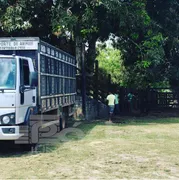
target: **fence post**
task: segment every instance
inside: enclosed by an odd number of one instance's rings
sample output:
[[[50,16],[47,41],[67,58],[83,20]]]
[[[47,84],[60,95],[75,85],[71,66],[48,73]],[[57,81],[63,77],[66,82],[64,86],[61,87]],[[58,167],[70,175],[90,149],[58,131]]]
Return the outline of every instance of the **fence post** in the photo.
[[[81,53],[82,51],[82,57],[81,55],[82,59],[81,61],[82,69],[82,109],[85,120],[86,120],[86,77],[85,62],[85,45],[83,42],[81,49],[82,47],[82,49]]]
[[[98,90],[99,88],[98,83],[99,69],[99,65],[97,59],[95,62],[95,72],[94,87],[94,99],[95,99],[97,103],[96,102],[97,108],[96,106],[97,110],[97,116],[99,116],[99,110],[98,95]]]
[[[119,96],[120,104],[119,102],[120,106],[120,113],[123,113],[125,109],[125,99],[124,88],[122,87],[120,87],[120,92]]]

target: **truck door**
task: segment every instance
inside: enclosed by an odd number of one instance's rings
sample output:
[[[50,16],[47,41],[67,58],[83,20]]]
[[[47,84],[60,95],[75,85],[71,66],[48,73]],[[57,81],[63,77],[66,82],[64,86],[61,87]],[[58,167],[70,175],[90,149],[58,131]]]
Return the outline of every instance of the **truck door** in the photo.
[[[19,91],[20,98],[19,99],[19,109],[17,110],[19,115],[19,123],[23,123],[26,115],[28,111],[34,104],[35,97],[34,96],[34,90],[32,89],[24,89],[24,91]],[[19,58],[20,74],[20,88],[18,89],[21,89],[21,87],[26,87],[30,86],[29,78],[30,70],[29,66],[30,68],[29,60],[24,58]]]

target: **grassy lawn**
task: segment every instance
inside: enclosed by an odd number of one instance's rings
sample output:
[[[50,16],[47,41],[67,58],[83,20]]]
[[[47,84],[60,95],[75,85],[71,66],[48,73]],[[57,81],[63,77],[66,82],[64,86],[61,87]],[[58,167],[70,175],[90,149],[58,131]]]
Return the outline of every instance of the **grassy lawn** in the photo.
[[[16,179],[116,179],[125,178],[132,179],[137,178],[160,179],[179,178],[179,118],[141,118],[137,119],[133,118],[126,118],[122,120],[127,122],[123,124],[119,123],[109,124],[104,121],[102,121],[91,123],[82,123],[78,128],[84,132],[84,137],[78,140],[74,134],[71,134],[67,137],[72,140],[65,142],[60,142],[60,140],[56,140],[56,145],[52,147],[48,145],[45,153],[42,148],[42,151],[36,154],[27,153],[11,154],[1,154],[0,159],[0,178],[5,179],[9,178]]]

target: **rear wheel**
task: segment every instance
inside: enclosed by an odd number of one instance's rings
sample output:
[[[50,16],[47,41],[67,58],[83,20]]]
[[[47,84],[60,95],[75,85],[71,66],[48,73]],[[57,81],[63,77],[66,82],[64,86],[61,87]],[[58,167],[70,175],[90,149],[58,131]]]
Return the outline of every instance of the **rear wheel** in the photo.
[[[62,114],[62,117],[60,117],[60,130],[61,130],[65,129],[66,125],[66,121],[64,116]]]
[[[62,110],[62,114],[60,118],[60,130],[62,130],[67,127],[68,116],[69,112],[68,114],[69,109],[68,105],[66,108],[65,106]]]

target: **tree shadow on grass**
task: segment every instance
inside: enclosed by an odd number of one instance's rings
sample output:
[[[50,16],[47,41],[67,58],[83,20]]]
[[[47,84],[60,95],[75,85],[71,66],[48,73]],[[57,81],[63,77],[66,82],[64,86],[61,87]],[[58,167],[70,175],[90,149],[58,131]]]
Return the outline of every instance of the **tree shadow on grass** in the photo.
[[[92,130],[98,123],[97,122],[93,123],[89,122],[91,123],[87,126],[86,125],[87,122],[83,121],[74,121],[68,124],[68,128],[66,128],[58,133],[53,137],[41,139],[39,144],[36,146],[38,146],[36,151],[31,151],[31,149],[29,147],[27,150],[26,146],[20,145],[15,144],[13,141],[1,141],[0,144],[0,158],[13,158],[11,157],[17,158],[15,157],[30,156],[35,155],[39,153],[49,153],[54,151],[59,148],[59,146],[65,144],[63,143],[77,141],[82,139],[86,136],[87,132]],[[84,124],[82,125],[78,126],[75,125],[78,124]],[[43,144],[42,142],[43,140]]]
[[[0,158],[8,158],[17,157],[21,157],[28,154],[31,151],[24,150],[24,148],[22,148],[22,146],[16,144],[15,145],[13,141],[0,141]]]
[[[179,117],[175,116],[165,115],[164,114],[161,116],[150,114],[146,116],[135,117],[137,116],[131,116],[133,117],[129,116],[117,116],[113,118],[113,123],[116,124],[132,125],[136,124],[134,125],[148,125],[152,123],[153,125],[153,123],[158,124],[172,124],[179,123]]]
[[[151,114],[150,115],[142,117],[128,116],[114,116],[113,119],[113,123],[109,123],[106,119],[101,119],[93,121],[76,121],[80,125],[73,127],[75,126],[73,126],[76,122],[74,121],[70,124],[68,128],[62,132],[66,132],[65,136],[65,140],[61,139],[61,135],[64,136],[64,134],[59,134],[53,143],[50,141],[47,143],[40,144],[39,148],[35,152],[23,150],[22,146],[19,146],[11,144],[7,144],[7,141],[4,145],[0,143],[0,158],[10,158],[14,157],[14,158],[26,156],[31,156],[35,154],[42,153],[50,153],[57,150],[60,146],[67,142],[70,142],[82,140],[96,127],[99,126],[131,126],[135,125],[135,126],[155,124],[172,124],[179,123],[179,117],[173,117],[165,115],[164,117],[159,116],[155,116]]]

